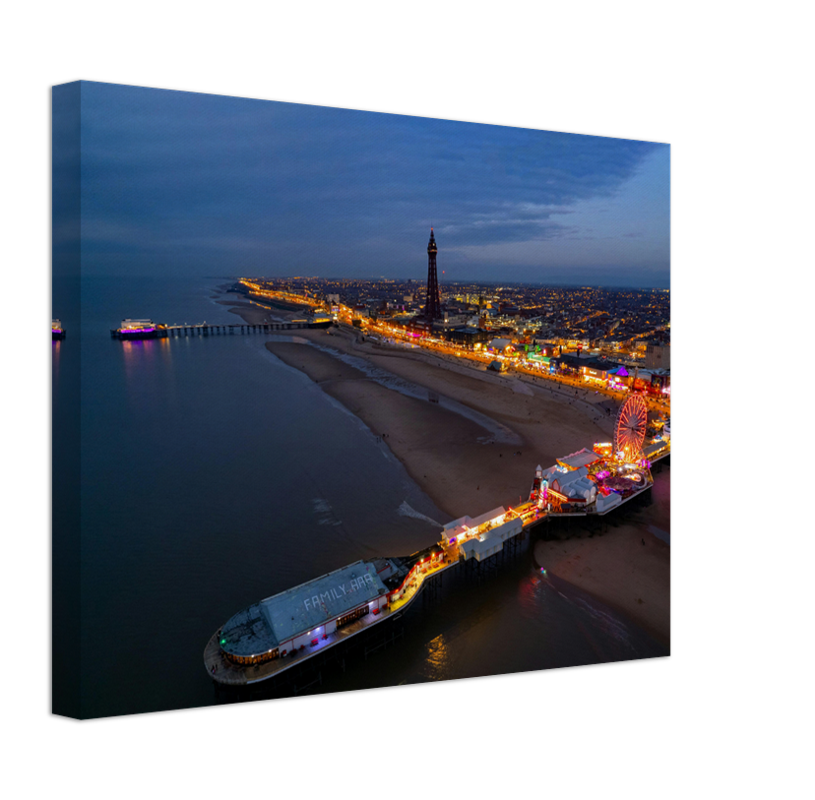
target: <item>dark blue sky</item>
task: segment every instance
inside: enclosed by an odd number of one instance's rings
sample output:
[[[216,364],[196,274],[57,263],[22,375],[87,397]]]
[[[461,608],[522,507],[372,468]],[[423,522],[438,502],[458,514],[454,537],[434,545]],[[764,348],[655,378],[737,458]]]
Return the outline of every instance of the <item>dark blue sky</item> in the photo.
[[[442,279],[669,287],[669,145],[635,141],[94,83],[81,84],[83,273],[87,275],[318,275],[328,277],[426,277],[426,246],[430,225],[435,227]]]

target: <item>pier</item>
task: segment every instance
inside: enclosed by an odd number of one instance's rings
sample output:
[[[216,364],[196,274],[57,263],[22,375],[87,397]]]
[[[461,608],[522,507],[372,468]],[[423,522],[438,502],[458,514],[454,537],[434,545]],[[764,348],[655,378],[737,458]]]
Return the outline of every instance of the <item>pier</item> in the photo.
[[[111,329],[111,338],[123,340],[165,338],[176,338],[196,336],[235,335],[258,334],[301,329],[329,327],[331,323],[317,322],[310,322],[306,320],[295,320],[297,321],[259,324],[213,324],[203,323],[197,324],[157,325],[153,330],[128,332],[125,328]]]
[[[385,623],[397,621],[422,597],[431,603],[438,598],[445,573],[457,573],[464,579],[482,581],[498,569],[500,563],[517,553],[529,530],[547,520],[547,513],[525,505],[523,512],[511,509],[505,513],[506,523],[493,526],[506,528],[503,535],[494,539],[498,544],[480,552],[467,546],[468,538],[451,539],[444,537],[440,543],[404,560],[412,564],[401,586],[387,605],[331,632],[313,639],[307,644],[291,651],[286,655],[248,666],[237,665],[226,658],[219,643],[223,628],[214,633],[205,647],[204,664],[211,678],[218,684],[235,688],[244,687],[278,677],[331,651],[339,652],[351,639],[376,628],[383,631]],[[417,558],[434,550],[439,557]]]
[[[338,654],[341,645],[364,632],[401,617],[422,594],[430,602],[438,596],[444,573],[457,571],[466,579],[486,580],[509,557],[515,556],[530,530],[549,520],[583,518],[603,517],[653,488],[652,463],[670,455],[670,437],[663,435],[646,440],[647,410],[642,397],[632,394],[620,408],[612,442],[601,442],[557,459],[556,464],[545,470],[538,464],[527,500],[513,507],[500,506],[473,518],[466,515],[444,525],[437,542],[411,556],[365,559],[265,599],[232,616],[210,639],[205,648],[204,664],[215,683],[239,688],[271,679],[317,657]]]
[[[323,670],[339,667],[345,672],[347,657],[353,648],[366,658],[377,651],[394,643],[403,634],[402,623],[396,623],[422,596],[424,606],[431,606],[440,601],[444,574],[450,572],[469,584],[480,585],[497,573],[508,559],[514,559],[532,541],[531,530],[554,519],[591,518],[604,517],[607,512],[552,513],[542,510],[536,503],[528,502],[506,511],[501,517],[484,523],[484,528],[496,532],[485,538],[479,529],[473,528],[462,537],[455,522],[448,523],[446,535],[436,544],[402,561],[413,563],[400,589],[387,604],[331,632],[316,637],[285,655],[260,663],[243,666],[233,663],[226,658],[219,644],[222,627],[212,635],[204,650],[204,665],[215,686],[216,695],[228,702],[238,700],[239,695],[222,695],[225,690],[245,690],[257,699],[269,699],[269,695],[258,694],[261,683],[273,691],[285,685],[294,691],[295,696],[322,681]],[[625,499],[624,504],[650,490],[653,484],[649,483]],[[436,558],[420,558],[435,551]],[[477,546],[477,539],[490,546]]]
[[[401,619],[421,595],[424,607],[440,601],[444,573],[456,573],[466,583],[479,585],[498,572],[504,563],[526,549],[525,545],[532,541],[530,530],[554,519],[591,518],[604,517],[607,512],[576,512],[554,513],[543,510],[534,502],[527,502],[505,512],[498,517],[471,529],[462,536],[458,520],[445,526],[447,532],[438,543],[402,561],[412,564],[399,590],[393,594],[386,605],[364,614],[352,622],[315,638],[288,653],[264,662],[250,665],[237,665],[226,658],[219,644],[222,627],[214,633],[204,649],[204,665],[214,684],[216,695],[223,702],[240,702],[240,698],[267,700],[283,686],[293,689],[295,696],[322,682],[323,670],[339,668],[346,670],[346,659],[353,649],[366,657],[394,643],[403,633]],[[626,503],[650,490],[653,485],[652,481],[621,501]],[[483,516],[494,516],[503,507]],[[261,683],[266,685],[264,692],[260,693]]]
[[[475,519],[463,517],[445,525],[440,542],[410,557],[392,559],[405,565],[401,586],[388,593],[387,603],[377,608],[363,609],[360,616],[350,623],[316,636],[311,631],[302,644],[258,663],[237,664],[227,658],[221,646],[222,627],[212,635],[205,648],[204,663],[211,678],[220,686],[238,688],[277,678],[285,674],[288,681],[293,670],[301,665],[322,662],[330,655],[340,659],[351,640],[367,632],[388,630],[386,623],[396,621],[412,608],[420,596],[430,603],[438,599],[445,574],[454,574],[468,581],[482,582],[498,571],[504,562],[518,553],[531,531],[549,520],[602,517],[649,491],[653,485],[653,479],[647,470],[648,478],[644,485],[633,490],[612,507],[605,509],[543,506],[542,495],[512,508],[499,507]]]

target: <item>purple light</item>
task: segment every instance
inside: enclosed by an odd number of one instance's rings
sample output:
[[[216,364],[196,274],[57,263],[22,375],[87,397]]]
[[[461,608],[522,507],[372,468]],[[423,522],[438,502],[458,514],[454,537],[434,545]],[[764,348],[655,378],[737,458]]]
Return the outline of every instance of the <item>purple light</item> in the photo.
[[[131,328],[119,329],[120,334],[124,334],[125,335],[133,333],[147,333],[155,331],[156,329],[154,326],[149,328]]]

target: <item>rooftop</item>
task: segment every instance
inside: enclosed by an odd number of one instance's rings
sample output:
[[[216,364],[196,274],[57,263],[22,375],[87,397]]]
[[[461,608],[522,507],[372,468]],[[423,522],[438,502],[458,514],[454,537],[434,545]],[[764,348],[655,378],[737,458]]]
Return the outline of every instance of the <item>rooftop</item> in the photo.
[[[594,451],[583,448],[583,449],[564,457],[558,459],[558,463],[570,469],[575,470],[580,468],[597,462],[601,458]]]
[[[360,561],[265,599],[234,615],[224,626],[221,633],[221,646],[233,655],[247,656],[266,652],[297,635],[313,630],[330,620],[387,592],[374,562]]]

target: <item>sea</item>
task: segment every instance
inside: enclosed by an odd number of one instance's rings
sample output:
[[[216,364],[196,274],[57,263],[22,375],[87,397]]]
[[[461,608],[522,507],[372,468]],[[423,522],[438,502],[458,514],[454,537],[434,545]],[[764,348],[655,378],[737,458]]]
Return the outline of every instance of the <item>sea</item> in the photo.
[[[233,279],[109,278],[82,278],[81,321],[59,310],[59,287],[55,281],[53,314],[66,326],[67,339],[53,344],[54,455],[78,447],[77,474],[54,480],[55,508],[74,487],[80,496],[81,546],[79,556],[81,625],[78,643],[82,717],[96,717],[204,706],[225,702],[203,666],[203,650],[212,633],[234,613],[258,600],[364,557],[408,555],[438,540],[440,526],[450,519],[421,491],[387,447],[365,425],[300,372],[282,363],[264,347],[268,335],[201,336],[125,342],[109,337],[123,318],[149,318],[162,323],[241,322],[220,300]],[[411,616],[400,640],[340,674],[328,674],[319,691],[345,691],[668,655],[668,649],[629,620],[562,580],[542,573],[531,547],[492,579]],[[651,506],[621,513],[629,523],[669,540],[669,469],[658,474]],[[79,407],[68,389],[78,372],[81,392]],[[81,438],[67,421],[79,419]],[[55,541],[54,558],[64,557]]]

